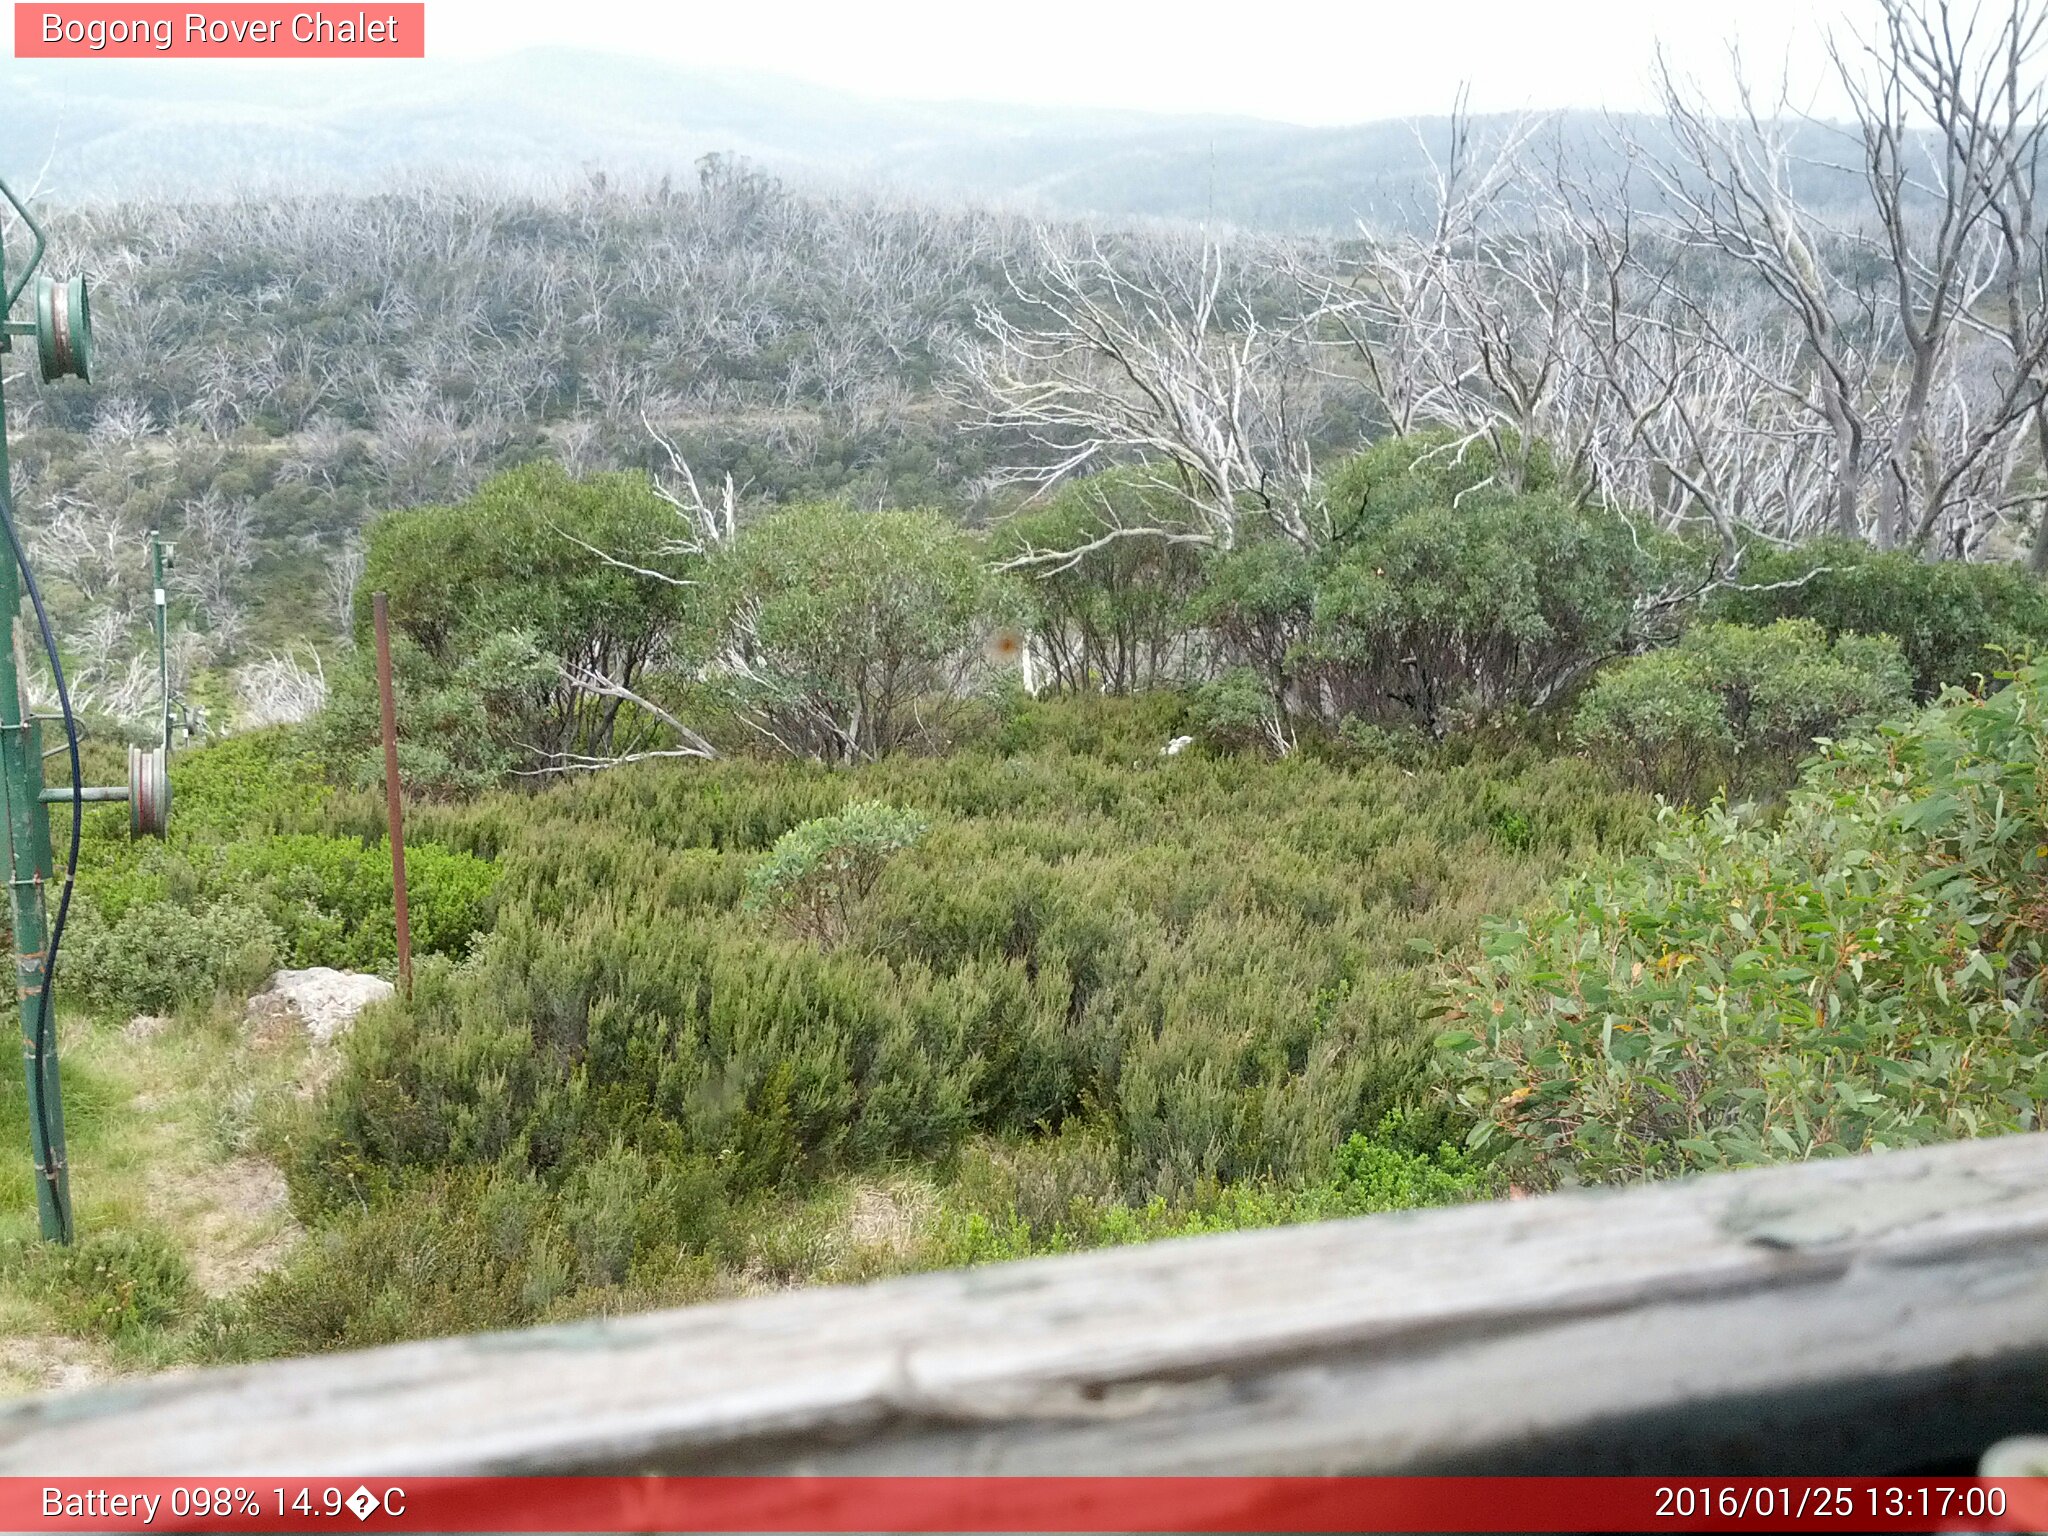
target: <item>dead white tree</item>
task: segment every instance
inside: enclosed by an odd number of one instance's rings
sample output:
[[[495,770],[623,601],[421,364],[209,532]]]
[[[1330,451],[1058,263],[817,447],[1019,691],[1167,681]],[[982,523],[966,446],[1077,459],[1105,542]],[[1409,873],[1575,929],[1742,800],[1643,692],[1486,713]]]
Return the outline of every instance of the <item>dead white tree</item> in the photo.
[[[324,568],[324,586],[330,613],[336,632],[345,639],[353,635],[356,593],[366,564],[366,550],[360,537],[350,536],[343,539]]]
[[[1935,418],[1966,399],[1953,382],[1971,318],[1996,288],[2003,257],[1997,202],[2015,190],[2009,168],[2038,156],[2042,92],[2037,51],[2048,12],[2030,0],[1962,12],[1944,0],[1882,0],[1885,22],[1882,40],[1832,50],[1837,69],[1852,96],[1903,366],[1902,392],[1884,446],[1879,541],[1924,547],[2003,456],[2002,441],[2029,412],[2048,338],[2048,326],[2025,338],[1996,388],[1976,393],[1967,421]]]
[[[255,558],[253,513],[246,503],[230,501],[212,488],[184,506],[179,532],[178,558],[171,575],[172,584],[193,602],[224,649],[233,649],[228,640],[240,627],[239,584]]]
[[[1733,260],[1778,301],[1780,317],[1799,341],[1791,370],[1758,374],[1785,400],[1801,403],[1825,425],[1833,453],[1827,493],[1831,528],[1888,547],[1973,546],[2012,507],[2012,480],[2021,467],[2010,437],[2040,409],[2040,379],[2048,338],[2026,284],[2038,286],[2039,238],[2030,207],[2040,148],[2039,48],[2045,15],[2036,0],[1959,11],[1944,0],[1880,0],[1884,24],[1876,38],[1833,42],[1833,68],[1853,107],[1849,140],[1868,205],[1861,220],[1829,227],[1794,192],[1794,171],[1812,160],[1794,144],[1828,132],[1793,111],[1785,91],[1766,113],[1736,66],[1743,111],[1733,122],[1717,118],[1666,64],[1659,76],[1677,155],[1653,159],[1678,238]],[[1992,334],[2006,355],[1993,369],[1972,334]],[[2006,316],[1990,326],[1983,313],[2003,296]],[[1753,359],[1718,337],[1728,356]]]
[[[274,652],[235,668],[232,679],[237,702],[235,725],[244,729],[259,729],[270,725],[295,724],[310,718],[325,705],[328,689],[321,660],[316,648],[307,646],[303,662],[298,647],[282,653]]]
[[[1113,248],[1096,236],[1064,240],[1043,231],[1030,275],[1008,272],[1008,298],[979,310],[980,343],[963,351],[969,428],[1023,436],[1035,457],[1005,469],[1005,480],[1042,489],[1086,471],[1129,463],[1188,514],[1181,527],[1116,526],[1109,538],[1186,536],[1226,550],[1240,542],[1246,520],[1262,519],[1285,536],[1306,544],[1327,533],[1316,499],[1309,436],[1318,390],[1301,321],[1293,317],[1269,318],[1253,294],[1246,256],[1204,236],[1196,249]],[[1072,552],[1046,551],[1046,561],[1066,559]]]

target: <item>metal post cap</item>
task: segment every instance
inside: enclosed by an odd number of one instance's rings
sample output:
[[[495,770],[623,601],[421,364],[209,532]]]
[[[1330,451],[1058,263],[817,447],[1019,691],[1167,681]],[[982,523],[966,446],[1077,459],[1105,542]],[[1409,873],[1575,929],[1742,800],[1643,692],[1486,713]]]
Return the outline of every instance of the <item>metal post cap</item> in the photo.
[[[131,812],[131,837],[165,837],[170,806],[170,791],[166,768],[166,755],[163,749],[131,746],[129,750],[129,801]]]
[[[38,346],[42,377],[47,383],[70,375],[89,382],[91,342],[90,316],[86,282],[83,275],[60,281],[45,274],[37,277],[35,299]]]

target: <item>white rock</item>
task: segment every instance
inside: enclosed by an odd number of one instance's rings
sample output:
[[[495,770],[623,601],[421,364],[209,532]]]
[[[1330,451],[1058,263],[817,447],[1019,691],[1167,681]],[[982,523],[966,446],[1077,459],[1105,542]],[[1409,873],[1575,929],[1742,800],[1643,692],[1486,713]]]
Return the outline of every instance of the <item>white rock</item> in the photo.
[[[1183,735],[1172,739],[1163,749],[1162,755],[1174,756],[1178,755],[1194,742],[1194,737],[1190,735]]]
[[[394,996],[394,984],[374,975],[316,967],[303,970],[280,970],[271,977],[269,989],[249,999],[247,1013],[252,1020],[283,1015],[297,1019],[316,1040],[326,1042],[348,1027],[365,1007]]]

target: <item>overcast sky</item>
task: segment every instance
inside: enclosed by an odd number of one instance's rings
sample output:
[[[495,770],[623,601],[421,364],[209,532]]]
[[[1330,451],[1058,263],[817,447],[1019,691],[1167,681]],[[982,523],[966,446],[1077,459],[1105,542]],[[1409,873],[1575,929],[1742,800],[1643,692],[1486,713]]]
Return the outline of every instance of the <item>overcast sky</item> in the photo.
[[[1737,41],[1753,71],[1775,78],[1786,61],[1806,92],[1822,78],[1824,30],[1875,14],[1875,0],[1235,0],[1012,0],[743,0],[713,5],[689,0],[428,0],[428,55],[468,57],[563,44],[669,60],[684,66],[763,70],[883,97],[1007,101],[1180,113],[1223,113],[1332,125],[1443,111],[1460,81],[1469,81],[1479,111],[1580,106],[1626,110],[1648,105],[1648,73],[1658,43],[1710,87],[1726,78],[1728,46]],[[1809,94],[1799,103],[1825,111],[1827,99]]]

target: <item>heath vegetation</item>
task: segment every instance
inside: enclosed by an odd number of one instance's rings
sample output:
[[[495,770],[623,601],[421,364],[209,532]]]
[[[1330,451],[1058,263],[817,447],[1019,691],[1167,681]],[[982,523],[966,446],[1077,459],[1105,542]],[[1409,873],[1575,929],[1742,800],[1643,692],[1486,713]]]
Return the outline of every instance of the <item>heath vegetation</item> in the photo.
[[[54,233],[109,274],[101,383],[51,392],[19,436],[18,469],[99,754],[154,697],[133,536],[159,521],[179,537],[171,605],[177,689],[238,729],[176,754],[170,837],[138,848],[93,813],[62,972],[83,1244],[62,1254],[31,1243],[23,1161],[0,1163],[0,1313],[91,1371],[326,1348],[1098,1245],[2040,1128],[2048,1081],[2040,989],[2048,618],[2048,294],[2033,179],[2040,113],[2009,113],[2040,30],[2029,4],[1955,52],[1927,9],[1883,0],[1880,45],[1839,55],[1866,207],[1839,220],[1801,202],[1777,119],[1720,122],[1667,77],[1661,130],[1632,153],[1651,189],[1606,189],[1526,125],[1452,120],[1429,217],[1332,239],[1068,226],[793,191],[729,157],[707,158],[693,187],[589,184],[554,196],[426,187],[387,197],[71,209]],[[328,1047],[242,1020],[242,1000],[278,965],[389,971],[395,958],[368,629],[371,590],[390,595],[418,980]],[[27,1143],[20,1085],[5,1085],[0,1134]]]

